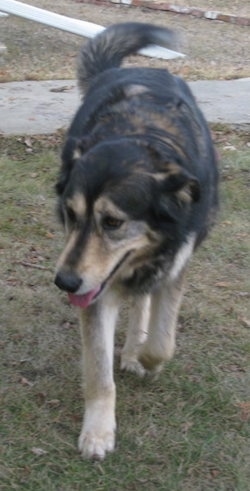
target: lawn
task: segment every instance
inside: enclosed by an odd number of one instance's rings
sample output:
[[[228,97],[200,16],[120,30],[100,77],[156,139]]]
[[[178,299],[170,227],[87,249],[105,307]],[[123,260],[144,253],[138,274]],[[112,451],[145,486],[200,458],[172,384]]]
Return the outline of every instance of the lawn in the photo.
[[[206,79],[229,79],[250,77],[249,40],[249,27],[239,25],[196,18],[186,15],[176,14],[144,8],[136,8],[120,5],[116,2],[103,5],[96,5],[94,0],[90,3],[73,0],[62,0],[58,3],[53,0],[28,0],[28,4],[71,17],[106,26],[116,22],[133,21],[148,22],[169,27],[179,32],[179,41],[176,48],[187,55],[185,58],[178,58],[167,63],[168,68],[173,72],[189,80]],[[1,20],[1,39],[7,47],[7,51],[0,63],[0,81],[66,79],[75,79],[76,59],[80,46],[84,41],[81,37],[21,18],[10,16]],[[249,0],[174,0],[173,4],[177,3],[183,6],[195,6],[209,10],[217,10],[228,13],[249,16]],[[140,58],[136,57],[132,64],[147,64],[153,67],[166,67],[166,61]]]
[[[249,300],[249,161],[250,157],[249,140],[243,132],[235,134],[228,129],[216,127],[214,134],[221,157],[221,209],[217,226],[193,260],[188,277],[187,287],[179,323],[176,355],[156,380],[149,378],[141,379],[120,372],[118,354],[116,364],[118,434],[116,451],[103,462],[84,462],[77,452],[76,443],[81,424],[83,402],[81,393],[79,337],[76,314],[53,284],[53,271],[57,256],[62,247],[63,236],[55,217],[55,197],[53,187],[58,169],[62,134],[46,137],[1,139],[1,236],[0,240],[1,302],[1,425],[0,490],[59,491],[154,491],[247,491],[250,480],[250,429],[250,383],[249,360],[250,343]],[[117,354],[124,338],[124,320],[117,334]]]

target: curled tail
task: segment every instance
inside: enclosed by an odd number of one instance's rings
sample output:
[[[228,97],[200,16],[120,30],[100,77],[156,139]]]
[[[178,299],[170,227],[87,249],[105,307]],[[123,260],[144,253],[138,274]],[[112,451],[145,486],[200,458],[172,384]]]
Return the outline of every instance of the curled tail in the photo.
[[[80,90],[85,91],[95,76],[102,72],[111,68],[119,67],[123,58],[134,53],[139,50],[149,45],[156,44],[164,47],[171,48],[175,40],[175,33],[169,29],[158,27],[151,24],[133,22],[129,23],[116,24],[109,27],[88,42],[82,49],[80,53],[78,68],[78,79]]]

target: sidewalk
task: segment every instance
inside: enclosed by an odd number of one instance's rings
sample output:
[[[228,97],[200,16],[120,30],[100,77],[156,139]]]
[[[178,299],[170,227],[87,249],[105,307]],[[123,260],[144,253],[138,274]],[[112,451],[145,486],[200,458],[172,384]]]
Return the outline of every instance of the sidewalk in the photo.
[[[60,80],[58,81],[44,81],[40,82],[32,81],[4,83],[0,84],[0,135],[47,134],[53,133],[60,128],[67,128],[80,102],[80,97],[74,80]],[[203,112],[209,123],[220,123],[241,126],[250,125],[250,78],[226,81],[204,81],[190,82],[190,86]]]

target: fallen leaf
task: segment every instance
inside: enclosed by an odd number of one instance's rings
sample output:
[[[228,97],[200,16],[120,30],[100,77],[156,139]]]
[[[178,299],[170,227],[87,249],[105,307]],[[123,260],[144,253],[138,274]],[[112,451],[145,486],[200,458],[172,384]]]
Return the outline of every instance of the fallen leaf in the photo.
[[[50,232],[46,232],[45,237],[46,235],[46,238],[52,239],[56,236],[54,234]]]
[[[210,472],[211,476],[214,478],[216,478],[220,473],[220,471],[216,469],[212,469]]]
[[[50,89],[50,92],[58,93],[67,91],[72,89],[73,88],[75,87],[72,85],[70,86],[63,86],[56,88],[54,88]]]
[[[43,404],[44,404],[44,403],[46,399],[46,393],[44,392],[37,392],[39,393],[35,394],[35,396],[37,400],[40,405]]]
[[[13,277],[9,277],[6,281],[7,284],[13,286],[18,286],[16,285],[20,284],[20,280],[16,279],[18,278]]]
[[[47,405],[51,407],[58,407],[60,404],[60,400],[56,399],[52,399],[52,400],[47,401]]]
[[[82,421],[82,417],[81,414],[70,414],[68,415],[69,417],[73,422],[78,424],[78,423]]]
[[[240,409],[240,416],[241,420],[245,422],[250,420],[250,401],[247,401],[243,402],[237,403],[237,405]]]
[[[232,372],[241,372],[245,373],[246,369],[241,366],[237,364],[230,364],[226,365],[220,365],[220,367],[223,371]]]
[[[235,233],[235,238],[238,238],[239,239],[248,237],[248,234],[246,233],[237,233],[236,235]]]
[[[236,147],[232,145],[229,144],[225,146],[224,145],[223,150],[236,151]]]
[[[31,388],[34,384],[26,378],[25,377],[21,377],[20,382],[21,384],[25,386],[30,386]]]
[[[249,297],[250,296],[250,292],[240,291],[235,293],[237,294],[237,295],[241,297]]]
[[[215,283],[215,286],[221,288],[228,288],[232,287],[232,283],[224,281],[219,282]]]
[[[32,447],[31,449],[32,453],[36,455],[37,456],[41,456],[47,454],[47,452],[41,448],[37,447]]]

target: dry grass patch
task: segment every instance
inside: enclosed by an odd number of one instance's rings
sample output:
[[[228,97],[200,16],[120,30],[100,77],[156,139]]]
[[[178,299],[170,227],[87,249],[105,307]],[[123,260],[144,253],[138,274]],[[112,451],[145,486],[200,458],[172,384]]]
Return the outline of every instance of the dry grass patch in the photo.
[[[183,491],[215,490],[220,491],[246,491],[250,480],[249,465],[250,451],[249,440],[250,398],[249,361],[250,341],[249,318],[249,274],[247,261],[249,224],[248,179],[250,152],[245,134],[236,134],[217,127],[215,134],[222,157],[221,212],[219,221],[210,238],[199,251],[192,264],[179,324],[177,355],[156,381],[149,378],[141,380],[119,371],[117,361],[116,376],[118,396],[118,448],[104,463],[83,462],[75,449],[81,422],[83,401],[81,393],[79,364],[80,356],[79,339],[76,316],[63,295],[53,286],[53,269],[63,238],[54,218],[55,201],[53,188],[59,160],[60,135],[49,139],[32,138],[29,147],[23,139],[1,139],[1,190],[2,196],[0,253],[1,285],[1,421],[0,490],[57,491],[126,491]],[[124,337],[122,325],[117,337],[118,349]]]

